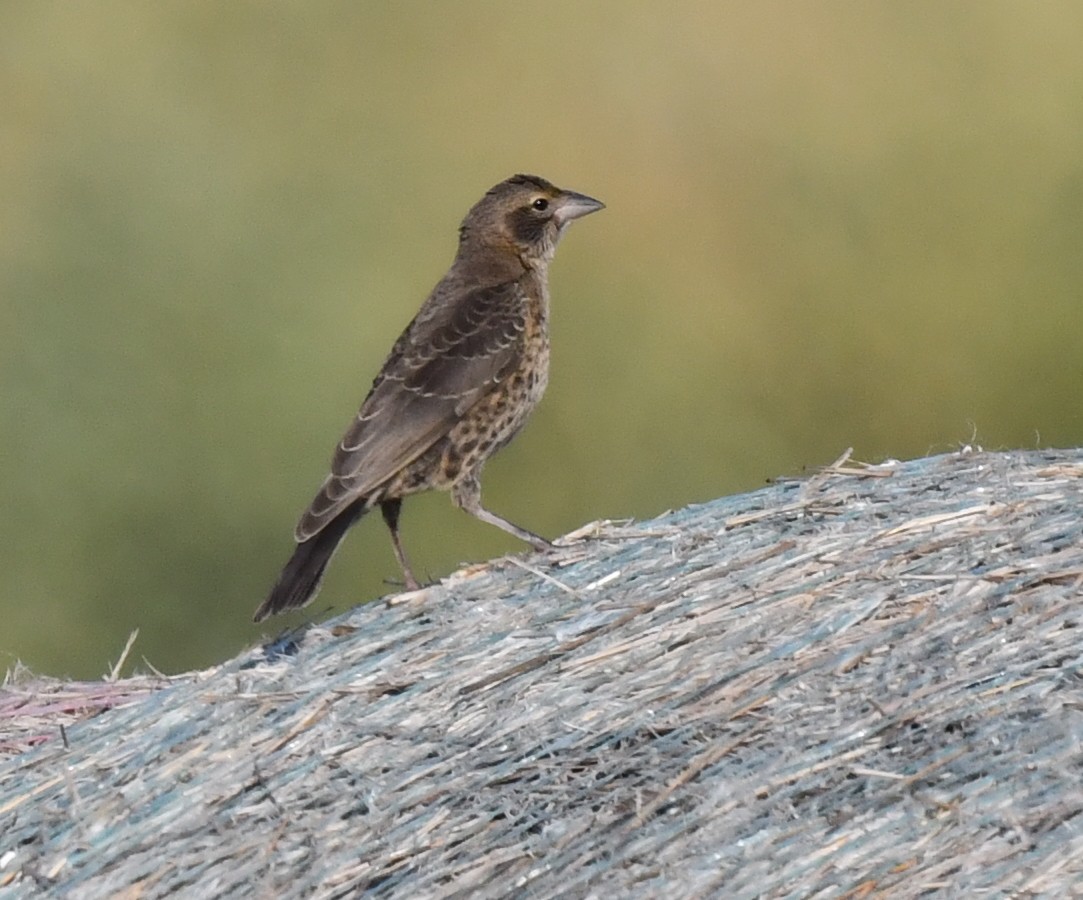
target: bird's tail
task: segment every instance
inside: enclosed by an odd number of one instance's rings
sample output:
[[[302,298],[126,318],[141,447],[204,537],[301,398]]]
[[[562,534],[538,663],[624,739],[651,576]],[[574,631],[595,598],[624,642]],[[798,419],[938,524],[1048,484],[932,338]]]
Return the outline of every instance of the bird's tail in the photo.
[[[253,621],[258,623],[270,615],[306,605],[315,597],[322,582],[325,570],[348,529],[368,510],[364,502],[358,502],[347,508],[310,539],[298,544],[293,554],[283,569],[270,593],[254,614]]]

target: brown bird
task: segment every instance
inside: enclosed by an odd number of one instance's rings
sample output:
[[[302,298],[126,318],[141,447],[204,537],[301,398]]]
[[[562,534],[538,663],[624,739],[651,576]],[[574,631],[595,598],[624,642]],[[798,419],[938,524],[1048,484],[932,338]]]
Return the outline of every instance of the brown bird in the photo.
[[[481,507],[479,475],[486,460],[515,436],[542,396],[547,383],[549,355],[547,270],[563,231],[572,220],[604,208],[604,204],[583,194],[559,189],[543,178],[518,174],[491,188],[463,219],[455,261],[392,348],[357,415],[337,447],[329,475],[295,529],[296,548],[253,620],[309,603],[317,593],[326,567],[346,532],[362,516],[377,504],[390,531],[394,550],[409,590],[418,588],[399,539],[398,520],[403,497],[430,489],[450,490],[455,505],[542,550],[551,546],[546,540]]]

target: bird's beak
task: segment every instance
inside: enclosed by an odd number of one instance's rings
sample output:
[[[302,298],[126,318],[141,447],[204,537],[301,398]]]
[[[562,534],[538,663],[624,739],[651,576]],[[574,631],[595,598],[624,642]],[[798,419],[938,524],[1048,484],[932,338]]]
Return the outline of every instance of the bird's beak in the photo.
[[[582,217],[604,208],[604,203],[586,195],[571,191],[565,191],[560,195],[558,207],[553,216],[561,227],[572,220]]]

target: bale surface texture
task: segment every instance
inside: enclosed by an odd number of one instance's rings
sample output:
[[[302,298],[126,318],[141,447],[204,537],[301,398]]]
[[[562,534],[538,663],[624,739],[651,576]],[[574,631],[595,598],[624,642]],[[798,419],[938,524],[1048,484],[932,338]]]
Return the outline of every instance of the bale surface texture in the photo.
[[[67,746],[47,718],[76,688],[15,680],[0,696],[0,745],[10,752],[0,764],[0,897],[649,897],[1072,896],[1083,881],[1083,455],[1079,450],[999,453],[967,452],[872,467],[842,461],[820,473],[636,523],[598,523],[552,552],[467,567],[429,589],[362,606],[273,647],[255,649],[213,670],[141,687],[95,716],[66,725]]]

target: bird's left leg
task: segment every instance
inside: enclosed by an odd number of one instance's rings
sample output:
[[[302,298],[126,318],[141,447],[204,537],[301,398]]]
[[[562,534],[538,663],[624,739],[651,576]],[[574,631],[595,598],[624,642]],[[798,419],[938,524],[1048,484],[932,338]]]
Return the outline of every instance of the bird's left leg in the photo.
[[[384,520],[390,530],[394,553],[403,573],[406,589],[411,590],[419,590],[419,585],[411,570],[401,543],[398,527],[398,523],[402,500],[397,498],[380,501],[380,508]]]

